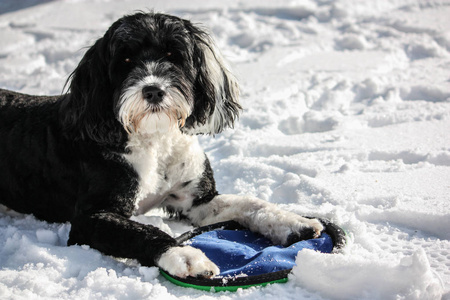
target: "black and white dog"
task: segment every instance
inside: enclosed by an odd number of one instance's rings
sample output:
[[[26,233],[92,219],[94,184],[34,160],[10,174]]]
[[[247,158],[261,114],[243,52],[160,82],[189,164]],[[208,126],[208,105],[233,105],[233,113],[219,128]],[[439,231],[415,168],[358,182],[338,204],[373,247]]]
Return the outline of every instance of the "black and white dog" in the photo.
[[[130,220],[132,214],[143,214],[155,207],[164,207],[169,213],[187,218],[195,227],[227,220],[233,220],[282,244],[319,235],[323,228],[318,220],[305,218],[280,209],[275,205],[249,196],[219,195],[215,188],[215,183],[210,165],[196,138],[197,134],[216,134],[233,124],[241,109],[238,99],[238,85],[210,36],[203,30],[186,20],[165,14],[141,12],[118,19],[86,53],[70,78],[68,94],[60,96],[31,96],[0,89],[0,199],[2,204],[19,212],[33,214],[38,218],[51,222],[72,222],[68,244],[86,244],[108,255],[138,259],[141,264],[149,266],[156,265],[179,277],[194,276],[211,277],[219,273],[218,269],[201,251],[188,246],[178,246],[173,238],[157,228]]]

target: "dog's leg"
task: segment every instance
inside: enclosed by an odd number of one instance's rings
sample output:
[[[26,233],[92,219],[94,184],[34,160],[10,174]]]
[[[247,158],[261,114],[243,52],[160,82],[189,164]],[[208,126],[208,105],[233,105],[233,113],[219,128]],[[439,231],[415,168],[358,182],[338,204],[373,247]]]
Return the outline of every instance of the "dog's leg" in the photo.
[[[276,205],[253,197],[232,195],[218,195],[208,203],[193,207],[187,215],[196,225],[201,226],[228,220],[234,220],[247,227],[251,230],[262,234],[278,244],[287,245],[299,240],[313,238],[319,236],[323,228],[319,220],[305,218],[298,215],[281,209]]]
[[[70,222],[72,224],[68,242],[69,245],[77,244],[81,245],[86,244],[108,255],[127,258],[135,258],[142,264],[148,266],[154,266],[156,258],[169,248],[176,245],[176,241],[167,234],[155,227],[138,223],[127,218],[119,214],[108,212],[100,212],[89,215],[85,214],[76,217]]]
[[[103,212],[90,215],[81,215],[73,219],[68,244],[86,244],[108,255],[137,259],[142,265],[151,266],[158,266],[170,273],[180,277],[193,276],[211,277],[220,273],[216,265],[209,260],[202,251],[189,246],[178,247],[175,240],[167,234],[155,227],[138,223],[128,219],[121,215],[108,212]]]

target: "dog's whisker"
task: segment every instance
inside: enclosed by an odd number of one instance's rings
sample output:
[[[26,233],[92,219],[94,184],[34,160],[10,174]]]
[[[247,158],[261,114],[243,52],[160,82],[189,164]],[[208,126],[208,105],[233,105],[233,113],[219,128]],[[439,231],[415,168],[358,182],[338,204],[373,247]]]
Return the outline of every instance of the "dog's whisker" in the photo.
[[[171,86],[162,79],[152,75],[146,77],[147,79],[141,82],[136,86],[129,87],[123,94],[119,103],[120,107],[119,112],[119,118],[128,134],[137,133],[142,130],[146,132],[152,128],[157,131],[179,128],[183,128],[186,124],[186,120],[191,111],[191,108],[184,95],[179,89]],[[161,90],[162,96],[159,103],[153,103],[144,98],[142,90],[146,86],[152,86],[153,80],[156,86],[164,87]],[[161,115],[167,116],[167,121],[161,122]]]

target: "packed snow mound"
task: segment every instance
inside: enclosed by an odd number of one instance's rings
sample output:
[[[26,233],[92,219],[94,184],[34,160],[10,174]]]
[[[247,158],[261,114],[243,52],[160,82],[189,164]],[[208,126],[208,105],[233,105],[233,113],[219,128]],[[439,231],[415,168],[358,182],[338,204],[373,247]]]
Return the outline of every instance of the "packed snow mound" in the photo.
[[[1,208],[0,213],[0,299],[322,299],[450,299],[450,141],[449,137],[450,123],[450,2],[401,0],[359,1],[342,0],[332,1],[309,0],[303,1],[211,1],[85,0],[7,0],[0,3],[0,87],[31,94],[61,94],[68,77],[87,49],[119,17],[137,10],[153,10],[177,15],[208,27],[239,78],[244,111],[236,127],[214,137],[200,137],[200,142],[208,155],[215,173],[218,189],[222,193],[251,194],[298,214],[328,218],[345,229],[349,236],[349,244],[343,253],[331,255],[302,251],[288,283],[215,294],[175,286],[160,276],[157,269],[140,266],[137,262],[109,257],[85,246],[66,246],[71,224],[51,224]],[[136,221],[157,226],[174,236],[191,229],[190,225],[170,220],[159,210],[149,215],[135,217]]]
[[[396,261],[389,258],[383,259],[372,257],[353,256],[342,254],[331,256],[309,250],[300,252],[296,259],[297,266],[293,271],[291,279],[296,281],[300,285],[316,291],[324,297],[334,299],[394,299],[398,298],[423,300],[428,299],[439,299],[441,295],[441,284],[432,272],[425,252],[420,249],[411,255],[402,258]]]

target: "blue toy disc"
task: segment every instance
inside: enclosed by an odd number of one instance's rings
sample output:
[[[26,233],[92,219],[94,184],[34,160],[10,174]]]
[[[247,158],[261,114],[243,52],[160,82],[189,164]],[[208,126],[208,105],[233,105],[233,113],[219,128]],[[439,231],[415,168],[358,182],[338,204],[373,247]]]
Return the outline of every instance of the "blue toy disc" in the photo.
[[[177,240],[180,245],[189,245],[203,251],[209,259],[219,267],[221,273],[212,279],[191,277],[181,278],[160,271],[165,277],[175,284],[209,291],[213,286],[215,291],[227,290],[231,291],[256,285],[263,285],[276,282],[286,282],[289,273],[295,265],[295,260],[298,252],[304,249],[309,249],[325,253],[330,253],[345,246],[345,232],[340,228],[327,220],[321,219],[325,229],[319,238],[300,241],[286,247],[271,244],[271,241],[261,235],[252,232],[233,221],[219,223],[195,229],[180,236]]]

